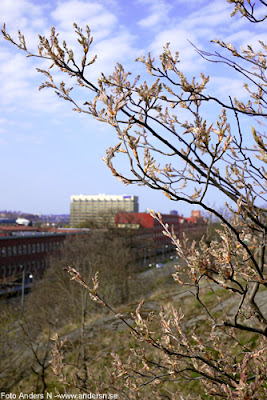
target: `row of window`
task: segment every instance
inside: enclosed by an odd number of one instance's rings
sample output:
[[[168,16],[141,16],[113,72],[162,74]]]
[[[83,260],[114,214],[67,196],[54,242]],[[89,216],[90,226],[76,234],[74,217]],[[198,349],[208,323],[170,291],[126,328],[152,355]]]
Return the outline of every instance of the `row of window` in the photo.
[[[102,212],[100,213],[107,212],[118,212],[122,211],[126,212],[130,212],[134,209],[131,207],[96,207],[92,208],[84,207],[78,207],[80,208],[72,209],[71,211],[71,215],[81,213],[95,213]]]
[[[100,210],[103,212],[103,210],[107,211],[120,211],[133,210],[133,207],[130,205],[124,205],[118,206],[115,204],[113,205],[108,207],[105,205],[96,206],[91,208],[92,207],[84,206],[84,205],[74,208],[72,208],[71,212],[72,214],[75,213],[82,211],[93,212]]]
[[[123,198],[125,199],[116,200],[118,199],[111,199],[95,200],[91,199],[89,200],[75,200],[71,202],[71,206],[77,206],[77,203],[81,205],[84,204],[89,204],[87,205],[93,204],[94,206],[98,204],[108,203],[109,204],[115,203],[119,204],[127,202],[129,202],[133,203],[133,201],[132,200],[128,198]]]
[[[42,260],[33,261],[22,264],[15,264],[4,266],[1,267],[1,274],[2,278],[12,276],[22,276],[22,271],[24,270],[26,276],[28,273],[32,273],[41,269],[41,270],[45,268],[46,266],[46,262],[43,258]]]
[[[49,252],[56,249],[60,246],[60,242],[47,242],[45,243],[36,243],[19,245],[7,246],[2,246],[0,250],[0,253],[1,257],[7,257],[21,255],[25,255],[38,253],[43,252]]]

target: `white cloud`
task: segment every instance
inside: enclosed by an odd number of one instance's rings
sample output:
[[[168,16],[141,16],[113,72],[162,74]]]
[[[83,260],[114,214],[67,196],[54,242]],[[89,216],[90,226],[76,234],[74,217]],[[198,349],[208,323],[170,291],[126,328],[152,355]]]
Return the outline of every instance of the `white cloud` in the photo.
[[[141,19],[138,23],[141,27],[146,28],[152,28],[154,27],[158,29],[158,27],[162,24],[166,24],[169,19],[168,15],[172,7],[170,4],[163,0],[162,0],[157,1],[149,2],[151,1],[145,1],[146,2],[144,3],[149,5],[148,12],[148,16],[145,17]],[[139,2],[143,3],[144,2],[143,0],[139,1]]]
[[[198,39],[196,35],[193,31],[190,32],[181,28],[177,27],[177,28],[168,29],[156,35],[154,40],[150,47],[150,50],[153,56],[157,56],[163,52],[163,46],[170,42],[170,48],[173,54],[177,51],[179,52],[179,56],[180,62],[177,68],[188,72],[192,72],[202,64],[203,64],[203,60],[198,56],[194,48],[190,43],[191,42],[198,47]]]
[[[215,31],[222,30],[227,30],[227,26],[225,23],[229,18],[229,8],[225,2],[215,2],[217,1],[209,3],[207,6],[205,6],[194,12],[186,19],[185,23],[188,29],[199,27],[208,27],[211,29],[215,29]]]
[[[31,86],[31,80],[37,77],[37,73],[32,64],[23,54],[18,52],[16,53],[10,52],[5,49],[0,52],[1,68],[0,66],[1,75],[0,88],[2,95],[1,94],[0,105],[5,106],[12,104],[20,99],[21,103],[25,105],[25,100],[29,97],[29,93],[32,91]]]
[[[224,38],[224,42],[228,43],[232,43],[233,44],[241,41],[243,42],[247,42],[247,39],[251,36],[251,32],[248,30],[243,29],[225,36]]]
[[[161,7],[161,13],[165,16],[161,18],[161,30],[157,29],[157,33],[149,47],[153,56],[157,56],[162,53],[163,47],[166,43],[170,42],[170,48],[173,52],[178,51],[180,56],[180,63],[177,67],[184,71],[189,72],[199,71],[203,64],[203,60],[197,54],[194,48],[189,42],[193,43],[198,48],[204,48],[214,36],[215,31],[220,23],[225,23],[225,15],[228,9],[220,2],[215,2],[204,6],[193,12],[185,17],[183,11],[179,12],[179,1],[173,1],[172,6],[177,8],[173,10],[170,6]],[[158,8],[158,14],[155,14],[155,8],[163,2],[161,0],[155,3],[150,2],[150,0],[138,0],[142,2],[149,3],[151,13],[147,19],[140,20],[140,24],[145,25],[147,20],[147,27],[153,21],[159,19],[160,12]],[[172,17],[172,11],[175,13]]]
[[[241,101],[245,101],[248,97],[248,93],[246,89],[244,88],[242,80],[232,77],[220,76],[216,76],[218,77],[212,76],[210,80],[208,88],[209,88],[209,93],[216,93],[216,97],[217,96],[224,99],[225,100],[229,101],[229,96],[231,96],[234,100],[234,97]]]
[[[192,8],[190,7],[195,7],[196,5],[200,6],[202,3],[206,3],[206,0],[191,0],[186,3],[186,6]],[[180,4],[184,6],[185,5],[185,1],[183,0],[174,0],[175,5],[176,4]]]
[[[78,0],[59,1],[51,12],[47,1],[41,6],[27,0],[14,0],[13,4],[8,0],[1,0],[0,5],[0,12],[13,27],[13,19],[25,26],[23,30],[30,47],[36,47],[36,31],[49,36],[52,23],[58,26],[59,38],[65,39],[79,59],[81,55],[74,32],[73,25],[74,20],[83,27],[87,24],[92,28],[95,39],[91,53],[91,57],[97,54],[98,58],[96,63],[87,69],[88,78],[95,83],[101,72],[112,73],[116,61],[120,62],[136,73],[140,65],[133,64],[133,60],[138,56],[148,52],[137,47],[142,43],[142,33],[131,34],[127,26],[121,25],[114,11],[116,7],[109,8],[107,2],[101,2]],[[155,36],[148,49],[154,56],[158,56],[167,42],[171,42],[170,48],[174,52],[179,50],[181,62],[177,67],[186,73],[193,73],[197,75],[199,71],[209,68],[210,64],[205,62],[196,52],[188,40],[198,47],[208,51],[208,40],[214,38],[219,35],[240,41],[249,37],[255,44],[256,36],[250,34],[244,22],[236,30],[236,20],[230,20],[230,28],[224,21],[229,19],[229,7],[222,1],[206,2],[199,9],[184,17],[183,13],[172,12],[182,1],[176,0],[169,2],[162,0],[138,0],[144,7],[143,15],[147,13],[147,17],[137,21],[142,28],[147,28],[147,34],[151,33]],[[37,60],[25,59],[24,55],[5,45],[0,47],[1,75],[0,89],[2,94],[0,101],[7,111],[12,103],[21,108],[28,107],[35,112],[55,112],[67,110],[51,91],[38,92],[38,87],[43,79],[34,69],[37,64]],[[53,73],[57,82],[67,78],[54,68]],[[212,87],[217,90],[225,83],[219,76],[216,84]],[[240,90],[240,86],[233,85],[231,87]],[[216,75],[220,75],[220,71],[216,71]],[[47,63],[41,62],[42,67]],[[54,20],[49,21],[51,15]],[[67,104],[69,110],[72,105]]]
[[[134,40],[134,36],[130,35],[126,30],[108,39],[97,42],[94,49],[98,57],[98,61],[95,66],[99,71],[99,66],[98,62],[102,64],[104,65],[102,66],[108,68],[112,67],[112,70],[117,60],[118,61],[121,62],[125,59],[130,59],[134,60],[135,56],[139,54],[139,50],[136,49],[131,45]],[[100,68],[101,72],[103,70]]]
[[[250,45],[253,49],[255,52],[262,51],[265,55],[266,53],[266,52],[263,48],[259,42],[259,40],[266,44],[267,42],[267,36],[265,32],[264,34],[263,34],[259,36],[258,34],[256,35],[250,34],[248,38],[241,43],[241,45],[245,50],[247,47],[247,45]]]
[[[57,30],[60,34],[59,39],[65,39],[74,52],[77,60],[81,59],[82,51],[77,42],[77,37],[74,33],[73,22],[75,21],[83,27],[88,23],[96,40],[91,53],[87,59],[91,59],[97,53],[99,61],[88,69],[87,74],[95,83],[101,72],[111,73],[116,62],[135,57],[141,53],[132,47],[134,37],[128,32],[127,28],[118,25],[117,17],[100,3],[77,0],[58,2],[52,13],[48,2],[42,7],[36,6],[34,2],[26,0],[14,0],[13,4],[8,0],[2,0],[0,4],[0,12],[7,23],[7,30],[16,39],[16,30],[20,28],[25,37],[29,49],[36,52],[38,41],[37,32],[48,37],[50,33],[50,27],[55,23]],[[38,91],[38,87],[45,78],[36,72],[35,67],[46,69],[50,64],[42,60],[31,58],[25,58],[25,53],[19,51],[0,37],[0,64],[1,75],[0,88],[2,96],[0,102],[7,112],[13,112],[9,106],[16,103],[16,108],[22,109],[27,108],[35,112],[49,112],[58,111],[59,104],[66,103],[58,99],[51,90]],[[52,72],[56,82],[63,80],[69,81],[68,77],[63,75],[55,67]],[[54,18],[54,22],[50,19],[50,15]],[[68,109],[73,107],[68,103]],[[65,108],[61,106],[61,112]],[[71,85],[75,84],[72,79]]]
[[[184,72],[191,72],[209,69],[214,69],[212,65],[204,62],[191,45],[189,41],[193,43],[198,49],[213,52],[214,50],[220,50],[218,47],[215,49],[215,45],[209,42],[213,39],[218,38],[225,41],[232,42],[238,47],[247,43],[251,43],[257,50],[259,46],[257,41],[259,37],[255,32],[251,33],[251,24],[247,21],[238,17],[230,18],[230,14],[232,10],[231,6],[224,1],[200,2],[197,11],[195,6],[193,12],[185,13],[177,8],[181,1],[175,0],[171,3],[176,9],[168,10],[164,26],[158,30],[149,47],[153,57],[161,54],[163,45],[169,42],[172,52],[179,51],[181,63],[177,66]],[[150,5],[151,14],[147,18],[148,23],[156,19],[152,11],[154,7],[161,3],[161,0],[154,3],[149,0],[139,0],[139,2]],[[266,36],[265,32],[259,36],[264,41]],[[256,26],[254,30],[260,32],[262,28]],[[145,25],[145,19],[140,22]],[[222,54],[225,52],[221,49]],[[185,8],[189,5],[185,4]]]
[[[0,104],[2,111],[12,115],[22,111],[26,111],[42,113],[45,112],[51,113],[59,111],[59,108],[62,107],[62,102],[58,100],[52,90],[39,92],[38,88],[43,79],[35,68],[36,63],[30,58],[25,58],[24,53],[14,53],[5,49],[0,52],[0,58],[1,62],[0,71],[1,75],[0,88],[1,93]]]
[[[29,21],[35,21],[43,16],[43,12],[44,6],[34,4],[32,1],[26,0],[1,0],[0,5],[0,14],[1,18],[0,22],[2,23],[4,22],[14,30],[21,29],[27,27]]]
[[[142,27],[150,27],[156,25],[161,19],[161,13],[154,13],[152,14],[146,18],[143,19],[139,21],[139,25]]]
[[[105,8],[101,3],[91,2],[89,3],[84,1],[78,0],[68,0],[70,1],[60,2],[56,8],[52,11],[51,15],[53,19],[57,22],[57,26],[61,28],[63,27],[65,30],[72,29],[73,23],[75,22],[79,25],[83,26],[88,25],[93,32],[101,34],[102,30],[108,34],[110,33],[117,22],[117,17],[112,13]]]
[[[29,67],[29,63],[28,59],[26,59],[24,54],[19,52],[18,52],[14,54],[13,53],[9,53],[9,57],[6,57],[5,61],[1,64],[1,71],[2,77],[4,74],[4,77],[8,75],[10,76],[10,81],[13,80],[19,80],[22,78],[30,78],[34,77],[38,74],[37,73],[34,69],[28,68]],[[1,56],[6,56],[6,52]]]

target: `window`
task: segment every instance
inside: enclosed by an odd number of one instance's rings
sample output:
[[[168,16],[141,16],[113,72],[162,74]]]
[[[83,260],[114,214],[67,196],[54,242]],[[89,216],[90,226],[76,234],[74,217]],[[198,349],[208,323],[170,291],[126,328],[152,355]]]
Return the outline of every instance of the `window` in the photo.
[[[40,251],[40,243],[37,243],[36,248],[37,253],[41,252]]]
[[[28,254],[31,254],[31,244],[28,244]]]
[[[27,254],[27,247],[25,243],[22,247],[22,252],[24,255]]]
[[[41,243],[41,252],[44,252],[44,243]]]
[[[6,247],[2,247],[1,250],[1,255],[2,257],[6,257]]]
[[[18,255],[21,255],[22,253],[22,247],[20,244],[18,247]]]
[[[34,254],[36,251],[36,245],[34,244],[32,244],[32,253]]]
[[[13,256],[16,256],[17,254],[17,246],[13,246]]]

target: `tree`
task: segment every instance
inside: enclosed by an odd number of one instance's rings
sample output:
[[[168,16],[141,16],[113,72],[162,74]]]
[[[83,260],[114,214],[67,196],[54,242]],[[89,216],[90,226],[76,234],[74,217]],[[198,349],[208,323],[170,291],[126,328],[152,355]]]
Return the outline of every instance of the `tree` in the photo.
[[[99,271],[104,296],[111,305],[125,303],[135,294],[136,290],[129,277],[134,271],[132,252],[128,239],[118,234],[113,230],[106,229],[105,231],[88,232],[67,238],[60,252],[51,256],[49,260],[49,265],[42,280],[37,281],[25,299],[24,313],[21,313],[20,303],[16,307],[16,302],[6,303],[2,298],[1,311],[0,353],[1,357],[0,367],[1,387],[7,391],[18,392],[31,390],[44,395],[51,387],[51,367],[52,336],[56,331],[61,338],[68,338],[67,345],[69,349],[73,349],[71,361],[67,360],[65,364],[72,373],[72,379],[77,379],[79,383],[88,382],[88,365],[93,364],[93,357],[90,351],[90,338],[88,338],[88,326],[100,308],[90,300],[89,291],[70,280],[65,270],[70,265],[76,269],[88,282]]]
[[[221,48],[222,53],[209,53],[196,49],[200,56],[213,63],[220,63],[244,80],[244,85],[250,98],[246,103],[236,98],[225,101],[207,92],[209,77],[202,74],[200,84],[194,78],[189,80],[179,68],[179,54],[172,55],[168,43],[165,47],[158,64],[150,54],[137,60],[144,64],[151,78],[139,84],[140,76],[133,79],[118,63],[112,76],[101,76],[97,86],[86,77],[86,70],[97,58],[88,59],[92,38],[88,26],[85,33],[74,23],[76,35],[83,50],[83,57],[79,65],[65,41],[61,44],[53,27],[49,40],[41,35],[37,54],[31,53],[27,48],[24,36],[19,32],[19,43],[13,40],[4,27],[2,31],[5,38],[32,57],[41,57],[53,63],[48,70],[40,70],[47,78],[40,88],[53,88],[58,96],[72,103],[75,111],[85,113],[113,126],[119,141],[117,145],[108,149],[104,160],[115,177],[127,184],[141,184],[162,192],[172,201],[181,201],[200,206],[218,218],[222,225],[218,232],[219,238],[207,245],[203,240],[188,247],[186,241],[179,242],[169,227],[164,225],[159,214],[152,212],[153,216],[161,223],[166,234],[176,246],[178,254],[186,260],[186,269],[178,268],[174,278],[178,283],[188,285],[209,321],[204,332],[197,322],[193,332],[183,329],[185,319],[182,311],[172,308],[161,314],[162,334],[152,334],[150,327],[150,317],[145,322],[138,307],[134,325],[131,329],[137,338],[153,347],[161,357],[140,352],[139,356],[143,366],[142,371],[136,371],[116,358],[119,375],[123,376],[131,393],[150,383],[201,381],[205,391],[214,398],[243,399],[266,399],[266,343],[267,329],[266,310],[260,300],[265,294],[267,285],[266,274],[266,182],[267,142],[263,127],[267,116],[266,86],[266,44],[260,41],[260,50],[254,50],[251,46],[238,50],[233,45],[217,40],[213,41]],[[72,96],[71,88],[63,82],[57,87],[51,72],[51,67],[57,67],[72,78],[76,78],[78,85],[96,96],[80,105]],[[228,0],[234,7],[232,15],[239,14],[253,23],[262,23],[267,17],[258,19],[252,1]],[[231,217],[227,218],[219,211],[209,205],[210,192],[224,198]],[[212,124],[205,119],[204,106],[215,104],[221,110],[218,119]],[[78,272],[71,268],[74,278],[91,291],[92,296],[103,304],[96,281],[93,289],[89,288]],[[119,156],[127,157],[129,162],[129,175],[122,174],[115,165]],[[188,114],[187,120],[181,122],[179,114],[180,107]],[[227,310],[226,303],[235,297],[234,311]],[[253,119],[254,123],[248,135],[246,127]],[[207,296],[210,291],[213,299],[212,303],[207,301]],[[267,6],[265,1],[259,0],[261,7]],[[176,398],[173,391],[169,398]]]

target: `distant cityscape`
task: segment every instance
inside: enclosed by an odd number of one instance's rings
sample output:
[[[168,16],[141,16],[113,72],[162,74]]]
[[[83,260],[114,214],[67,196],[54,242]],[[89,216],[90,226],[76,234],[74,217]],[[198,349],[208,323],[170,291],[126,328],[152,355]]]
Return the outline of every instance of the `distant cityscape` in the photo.
[[[33,222],[34,223],[47,223],[51,224],[64,225],[69,224],[69,220],[70,216],[69,214],[35,214],[19,211],[13,211],[1,210],[0,213],[0,223],[2,224],[7,220],[15,220],[19,218],[23,218]]]
[[[36,226],[50,226],[52,225],[62,227],[70,226],[71,227],[76,227],[88,221],[96,221],[100,222],[108,216],[112,216],[115,222],[115,215],[120,212],[139,213],[139,200],[137,196],[127,195],[112,195],[101,194],[97,195],[72,195],[70,201],[70,214],[39,214],[21,211],[5,210],[0,210],[0,225],[16,223],[16,219],[25,219],[31,222],[31,225]],[[169,214],[183,216],[183,213],[181,213],[176,210],[172,210]]]
[[[119,230],[125,237],[132,237],[132,257],[138,263],[144,265],[150,260],[165,257],[173,252],[175,247],[164,233],[162,224],[167,225],[172,229],[177,238],[181,239],[184,233],[191,239],[196,239],[202,236],[206,230],[207,222],[198,210],[191,211],[191,217],[185,217],[174,210],[168,214],[161,214],[161,222],[155,219],[147,212],[139,212],[138,196],[124,195],[110,195],[101,194],[97,195],[71,195],[70,214],[33,214],[20,211],[10,211],[4,210],[0,211],[0,282],[3,286],[2,291],[6,292],[8,286],[14,291],[17,283],[20,288],[23,275],[23,284],[31,285],[30,279],[40,279],[49,264],[49,258],[52,253],[58,253],[64,250],[64,243],[67,238],[72,242],[79,235],[87,235],[88,240],[94,240],[94,233],[115,229]]]

